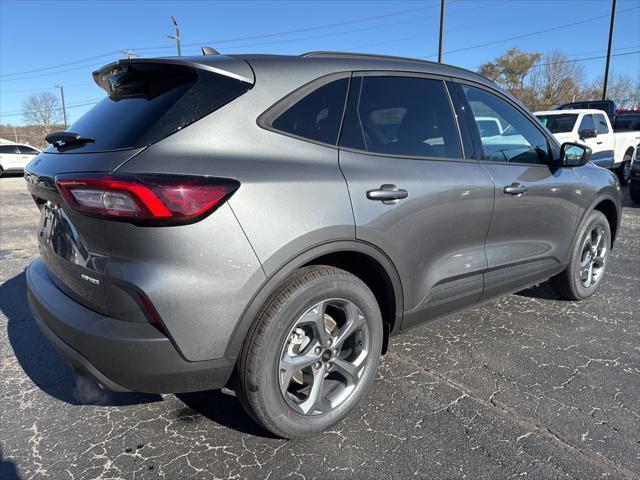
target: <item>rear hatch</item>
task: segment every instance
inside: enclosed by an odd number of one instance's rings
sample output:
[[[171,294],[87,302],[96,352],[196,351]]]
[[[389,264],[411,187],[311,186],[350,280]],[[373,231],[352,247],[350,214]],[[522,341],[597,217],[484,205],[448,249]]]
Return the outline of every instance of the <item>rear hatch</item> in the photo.
[[[132,313],[136,302],[120,281],[115,281],[105,274],[111,256],[105,226],[111,221],[129,221],[126,217],[118,218],[114,215],[106,215],[91,202],[106,202],[105,198],[96,198],[92,185],[105,185],[105,179],[118,180],[117,169],[148,146],[195,122],[233,100],[251,88],[254,80],[252,70],[245,61],[225,56],[205,56],[164,59],[143,59],[123,60],[106,66],[93,74],[95,82],[107,93],[107,97],[69,127],[65,134],[53,134],[48,139],[52,144],[28,165],[25,175],[28,187],[42,214],[38,234],[40,251],[50,271],[52,280],[68,295],[87,307],[114,318],[141,321],[145,319]],[[174,212],[169,202],[177,198],[167,187],[168,179],[151,175],[145,178],[124,179],[138,189],[140,182],[150,181],[147,191],[159,193],[169,207],[167,217]],[[86,185],[79,198],[84,208],[75,208],[73,195],[64,196],[59,181],[80,178]],[[195,181],[194,194],[226,194],[222,186]],[[116,193],[108,200],[117,208],[126,209],[129,201],[135,209],[137,202]],[[190,217],[181,216],[174,223],[190,221]],[[148,219],[132,218],[133,223]]]

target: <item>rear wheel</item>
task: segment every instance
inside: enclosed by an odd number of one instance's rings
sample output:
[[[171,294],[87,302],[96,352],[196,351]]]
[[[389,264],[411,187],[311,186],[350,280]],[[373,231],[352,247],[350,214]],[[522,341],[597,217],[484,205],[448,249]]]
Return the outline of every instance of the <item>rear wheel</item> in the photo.
[[[252,327],[245,343],[238,367],[238,396],[242,404],[259,423],[275,434],[287,438],[304,437],[321,432],[341,421],[362,399],[375,375],[381,352],[383,335],[381,315],[376,299],[368,287],[358,278],[345,271],[325,266],[304,267],[295,274],[272,296]]]
[[[632,157],[631,153],[627,153],[624,157],[621,165],[616,169],[616,173],[622,186],[625,185],[629,182],[631,174],[631,169]]]
[[[583,226],[572,251],[570,262],[565,271],[551,279],[551,284],[554,289],[561,297],[573,300],[584,300],[593,295],[603,279],[606,269],[611,242],[611,233],[609,224],[604,214],[598,211],[592,211]]]
[[[640,205],[640,180],[631,180],[629,188],[629,191],[631,199],[634,203],[639,203]]]

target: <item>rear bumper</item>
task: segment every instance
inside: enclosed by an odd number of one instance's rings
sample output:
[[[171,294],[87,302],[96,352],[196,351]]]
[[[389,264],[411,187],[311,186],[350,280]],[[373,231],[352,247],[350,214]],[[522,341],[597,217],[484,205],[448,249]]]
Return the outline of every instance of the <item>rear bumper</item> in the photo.
[[[84,307],[67,296],[50,280],[46,266],[42,259],[38,259],[29,266],[26,274],[29,305],[36,323],[65,360],[79,373],[90,376],[107,388],[116,391],[134,391],[148,393],[174,393],[216,389],[225,385],[233,372],[234,363],[226,359],[221,359],[193,362],[185,360],[178,352],[169,339],[150,324],[117,320],[99,314]]]

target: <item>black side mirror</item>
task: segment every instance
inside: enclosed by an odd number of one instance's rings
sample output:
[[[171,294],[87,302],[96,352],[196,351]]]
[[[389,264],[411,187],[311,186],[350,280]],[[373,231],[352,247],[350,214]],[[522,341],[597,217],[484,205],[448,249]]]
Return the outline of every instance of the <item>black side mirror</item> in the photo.
[[[562,166],[569,167],[576,167],[584,165],[591,160],[592,150],[587,146],[570,142],[561,144],[560,159]]]
[[[585,139],[593,138],[597,137],[597,129],[583,129],[578,132],[580,137],[580,138]]]

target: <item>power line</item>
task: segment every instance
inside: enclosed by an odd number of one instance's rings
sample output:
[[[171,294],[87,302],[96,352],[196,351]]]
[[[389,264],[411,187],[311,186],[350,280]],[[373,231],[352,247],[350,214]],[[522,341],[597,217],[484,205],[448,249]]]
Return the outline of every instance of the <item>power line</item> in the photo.
[[[96,100],[90,100],[81,101],[84,103],[77,103],[66,105],[66,109],[75,108],[90,105],[94,105],[103,99],[98,99]],[[0,114],[0,117],[8,117],[19,116],[23,115],[23,111],[15,111],[11,112],[5,113]],[[62,111],[62,107],[52,108],[52,110],[58,111],[58,110]]]
[[[509,41],[528,37],[550,32],[556,30],[579,25],[604,18],[609,18],[609,14],[593,17],[579,21],[561,25],[533,32],[484,43],[444,52],[446,54],[456,53],[473,49],[480,48]],[[640,7],[634,7],[618,12],[622,13],[634,10],[640,9]],[[422,58],[432,58],[438,55],[431,55],[427,57],[419,57]]]
[[[33,88],[27,89],[14,90],[6,91],[0,88],[0,95],[18,93],[37,92],[50,90],[54,90],[57,88],[48,86],[50,87]],[[65,85],[66,88],[72,88],[76,87],[83,86],[95,85],[95,83],[84,83],[80,84]]]
[[[228,39],[224,39],[213,41],[208,41],[186,44],[183,46],[199,46],[203,44],[212,43],[218,44],[227,43],[231,43],[239,41],[273,37],[278,36],[330,28],[391,17],[428,9],[433,8],[433,6],[412,9],[393,12],[386,14],[323,25],[318,26],[286,31]],[[14,72],[0,75],[0,78],[17,76],[32,73],[58,68],[85,62],[113,55],[120,54],[122,50],[116,50],[83,59],[41,68],[18,72]],[[137,51],[148,50],[162,50],[175,47],[171,46],[158,46],[156,47],[141,47],[132,49]]]
[[[226,43],[232,43],[240,41],[260,39],[306,32],[348,25],[402,15],[435,8],[435,4],[431,6],[422,7],[406,10],[357,19],[333,23],[320,26],[310,27],[286,31],[242,37],[230,39],[213,40],[184,44],[182,45],[187,47],[192,46],[200,46],[204,44],[211,44],[218,45]],[[158,46],[156,47],[150,47],[138,48],[138,50],[158,50],[172,48],[167,46]],[[457,0],[458,3],[463,0]]]
[[[605,58],[607,55],[596,56],[552,62],[542,63],[533,65],[531,68],[535,68],[567,63],[573,63]],[[67,106],[68,109],[83,106],[97,104],[101,99],[88,101],[80,101],[84,103],[75,103]],[[612,54],[611,56],[614,57],[632,55],[640,54],[640,50],[636,50],[636,51]],[[15,111],[7,113],[0,114],[0,117],[17,116],[22,115],[22,111]],[[618,50],[621,50],[640,47],[640,46],[635,46],[631,47],[624,47]],[[61,110],[60,106],[54,110]],[[479,68],[479,65],[474,68]],[[577,53],[572,55],[578,55]]]

